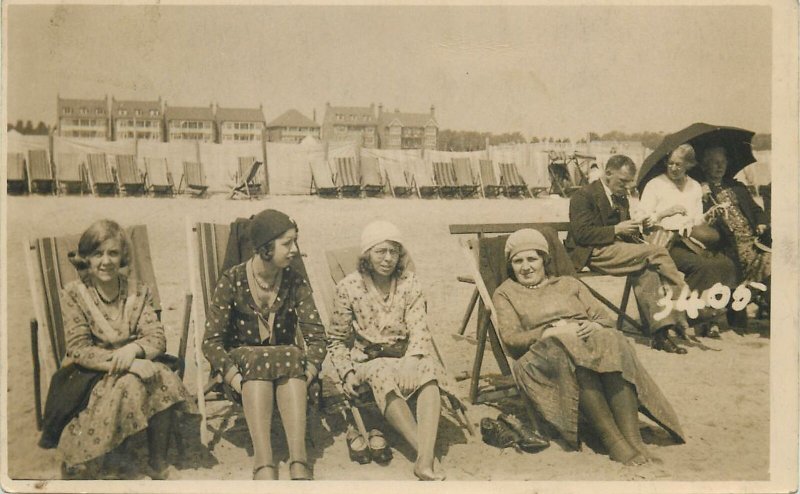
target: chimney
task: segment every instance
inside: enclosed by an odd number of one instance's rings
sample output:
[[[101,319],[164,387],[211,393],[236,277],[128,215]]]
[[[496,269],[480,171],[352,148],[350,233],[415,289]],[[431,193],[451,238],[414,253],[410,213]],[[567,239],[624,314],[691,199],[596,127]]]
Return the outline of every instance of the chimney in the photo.
[[[435,118],[435,106],[433,105],[431,105],[430,110],[430,114],[432,118]]]
[[[312,111],[312,119],[314,123],[316,123],[317,117],[316,109],[315,107]]]

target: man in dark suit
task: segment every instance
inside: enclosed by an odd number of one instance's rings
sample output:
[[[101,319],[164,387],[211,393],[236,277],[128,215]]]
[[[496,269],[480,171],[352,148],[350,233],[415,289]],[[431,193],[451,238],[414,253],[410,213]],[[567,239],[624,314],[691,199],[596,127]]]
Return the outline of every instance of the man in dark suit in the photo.
[[[649,328],[652,348],[672,353],[685,354],[687,349],[678,346],[671,338],[668,331],[672,329],[684,335],[688,324],[684,313],[674,310],[662,317],[656,318],[656,314],[664,310],[658,303],[670,287],[673,299],[677,297],[685,284],[683,275],[678,270],[666,249],[642,242],[639,229],[640,223],[630,218],[627,190],[635,184],[636,166],[628,156],[614,155],[607,162],[604,173],[600,179],[574,192],[571,197],[569,211],[570,225],[566,245],[577,271],[587,266],[592,270],[606,274],[624,276],[635,273],[633,288],[639,305],[641,317]]]

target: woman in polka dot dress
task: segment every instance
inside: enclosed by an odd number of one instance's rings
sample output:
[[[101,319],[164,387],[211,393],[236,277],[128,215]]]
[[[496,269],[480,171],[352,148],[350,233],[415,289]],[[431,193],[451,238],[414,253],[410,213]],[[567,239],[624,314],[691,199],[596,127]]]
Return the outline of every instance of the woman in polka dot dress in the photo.
[[[284,213],[274,210],[264,210],[250,221],[250,235],[255,251],[254,257],[222,274],[208,310],[203,350],[214,370],[222,375],[225,383],[241,394],[244,411],[254,449],[254,479],[278,479],[278,472],[272,456],[270,429],[274,403],[278,406],[286,433],[290,459],[290,474],[292,479],[311,479],[305,444],[307,386],[317,375],[326,353],[325,334],[307,280],[289,265],[298,252],[297,243],[298,230],[296,224]]]
[[[358,270],[343,278],[337,285],[333,316],[329,330],[331,360],[342,381],[345,392],[352,397],[357,394],[356,387],[364,381],[370,385],[379,408],[392,426],[396,428],[418,453],[413,472],[420,480],[440,480],[445,478],[441,469],[434,469],[434,450],[440,413],[440,390],[454,396],[451,383],[441,363],[436,359],[428,326],[425,301],[418,281],[413,272],[404,269],[406,256],[400,232],[392,223],[377,221],[365,227],[361,240],[361,256]],[[416,397],[416,421],[406,401]]]

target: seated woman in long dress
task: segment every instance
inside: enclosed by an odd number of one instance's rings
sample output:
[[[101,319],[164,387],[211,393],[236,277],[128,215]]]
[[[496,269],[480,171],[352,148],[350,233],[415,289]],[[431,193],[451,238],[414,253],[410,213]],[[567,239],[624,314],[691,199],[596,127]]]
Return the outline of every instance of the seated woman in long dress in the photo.
[[[571,277],[551,276],[548,243],[539,231],[524,228],[510,235],[506,243],[505,252],[510,277],[499,286],[492,297],[499,323],[499,336],[512,354],[518,386],[527,395],[537,415],[558,432],[568,445],[578,448],[578,411],[583,414],[608,451],[611,459],[629,465],[638,465],[657,458],[644,447],[639,428],[638,413],[639,408],[664,428],[679,441],[683,442],[681,429],[676,414],[658,387],[638,360],[632,347],[621,333],[613,329],[615,323],[607,315],[605,309],[581,282]]]
[[[701,299],[705,299],[705,292],[718,283],[733,289],[736,284],[736,267],[733,261],[723,253],[697,246],[692,238],[687,238],[692,231],[708,227],[704,220],[701,185],[687,175],[687,170],[697,164],[693,147],[688,144],[681,144],[666,157],[666,172],[655,177],[646,184],[639,205],[639,213],[647,216],[650,224],[675,233],[678,237],[671,246],[669,252],[679,270],[686,275],[685,281],[690,289],[697,291]],[[695,326],[699,335],[715,338],[719,338],[719,330],[727,326],[724,310],[704,309],[701,315],[699,324]]]
[[[91,225],[80,237],[77,254],[69,257],[82,276],[66,286],[61,295],[67,358],[53,380],[48,397],[45,415],[46,426],[40,445],[50,447],[58,446],[68,474],[79,475],[90,460],[99,459],[122,444],[125,439],[146,429],[149,442],[149,475],[154,479],[165,479],[168,473],[166,456],[169,431],[174,410],[197,414],[196,405],[179,378],[165,363],[159,362],[167,348],[163,326],[156,316],[151,292],[148,286],[127,276],[122,271],[131,261],[131,244],[119,224],[109,220],[100,220]],[[85,383],[82,393],[88,400],[87,405],[60,430],[53,432],[48,425],[51,418],[65,415],[60,410],[81,397],[63,395],[75,392],[73,384],[79,381]],[[105,470],[121,465],[106,465]]]
[[[297,244],[298,228],[294,221],[280,211],[266,210],[254,216],[250,223],[250,236],[255,252],[250,259],[229,269],[221,275],[208,311],[203,350],[214,370],[223,376],[223,381],[241,395],[244,412],[254,449],[254,464],[253,479],[258,480],[274,480],[278,478],[278,471],[273,459],[270,432],[274,403],[278,406],[288,443],[290,477],[294,480],[309,480],[313,477],[308,462],[305,442],[307,395],[307,387],[318,374],[326,353],[325,334],[307,280],[289,265],[298,252]]]
[[[342,380],[345,392],[352,397],[357,395],[356,387],[364,381],[371,387],[380,411],[417,453],[414,474],[421,480],[444,480],[443,472],[434,466],[434,451],[440,414],[440,390],[453,395],[452,386],[443,367],[436,358],[427,322],[426,303],[415,273],[405,269],[407,255],[400,232],[393,224],[378,220],[365,227],[361,239],[361,255],[357,271],[346,276],[337,284],[334,310],[329,331],[331,361]],[[416,421],[406,401],[416,396]]]

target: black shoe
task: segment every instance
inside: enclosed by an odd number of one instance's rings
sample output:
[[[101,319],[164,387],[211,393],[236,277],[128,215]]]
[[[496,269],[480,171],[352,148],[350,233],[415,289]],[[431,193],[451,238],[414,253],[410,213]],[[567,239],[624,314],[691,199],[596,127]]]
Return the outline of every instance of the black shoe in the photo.
[[[669,353],[682,354],[686,354],[687,350],[679,346],[670,338],[666,332],[668,330],[663,330],[653,336],[651,343],[651,347],[656,350],[660,350]]]
[[[503,449],[509,447],[515,447],[521,437],[516,433],[505,423],[491,418],[486,417],[481,420],[480,424],[482,439],[488,445]]]
[[[530,453],[535,453],[544,450],[550,445],[549,441],[530,428],[525,426],[518,418],[512,415],[500,414],[498,417],[498,421],[505,424],[520,437],[516,445],[523,451]]]

